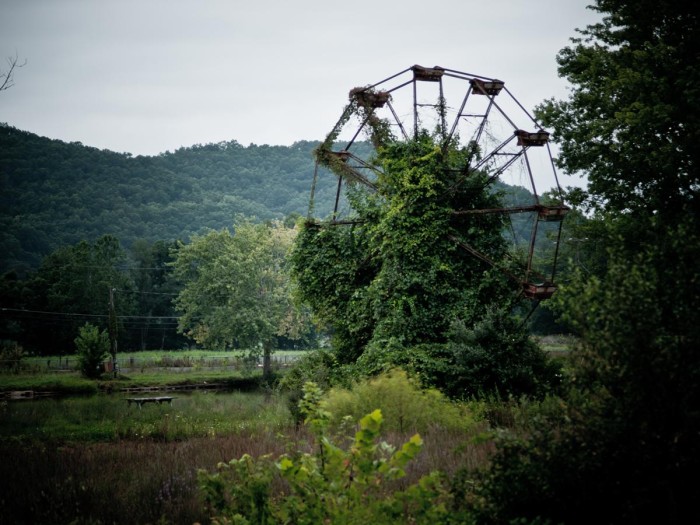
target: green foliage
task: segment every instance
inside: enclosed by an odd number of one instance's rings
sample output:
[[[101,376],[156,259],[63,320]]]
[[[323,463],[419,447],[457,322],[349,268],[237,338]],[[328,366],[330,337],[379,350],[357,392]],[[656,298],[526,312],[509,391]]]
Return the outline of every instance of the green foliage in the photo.
[[[303,317],[292,301],[291,288],[285,266],[285,259],[295,233],[281,224],[265,225],[241,220],[235,226],[233,235],[227,229],[195,237],[189,245],[179,243],[173,264],[175,277],[183,283],[183,287],[176,299],[177,308],[182,314],[178,321],[180,330],[201,345],[218,348],[244,348],[264,355],[265,372],[270,373],[269,356],[277,336],[298,336],[303,329]]]
[[[102,372],[102,364],[109,352],[109,338],[106,330],[100,331],[98,327],[87,323],[79,329],[79,334],[75,340],[75,344],[78,357],[80,371],[86,378],[96,378],[100,376]]]
[[[485,394],[496,393],[504,397],[526,395],[541,397],[557,384],[558,367],[530,337],[520,321],[496,310],[491,310],[471,328],[460,322],[453,323],[447,344],[430,346],[425,349],[425,357],[416,365],[430,384],[438,385],[450,396],[463,398],[478,397]]]
[[[393,482],[405,476],[407,466],[421,450],[422,440],[417,434],[397,449],[385,442],[378,442],[383,420],[381,410],[375,410],[360,420],[358,429],[347,450],[333,443],[327,433],[330,415],[321,408],[321,391],[315,384],[307,383],[301,406],[308,424],[316,438],[317,451],[313,453],[303,452],[281,456],[275,461],[269,455],[256,458],[246,455],[226,463],[220,463],[216,473],[200,472],[200,484],[215,523],[253,524],[292,523],[301,524],[432,523],[447,522],[449,495],[438,475],[429,475],[404,490],[398,490]],[[273,493],[275,479],[286,481],[287,488],[284,494]]]
[[[461,406],[452,402],[436,389],[423,389],[402,370],[396,369],[372,378],[361,380],[347,389],[336,387],[329,391],[322,406],[332,414],[331,422],[337,427],[350,415],[356,421],[376,407],[381,410],[383,417],[383,425],[386,430],[399,432],[414,431],[424,432],[435,427],[452,430],[465,431],[474,425],[475,419],[466,406]]]
[[[463,320],[455,320],[446,336],[448,340],[444,343],[421,344],[406,348],[392,340],[386,344],[369,346],[357,362],[358,368],[366,374],[376,374],[396,366],[405,368],[419,375],[423,384],[439,389],[451,398],[464,400],[495,395],[505,397],[526,395],[540,397],[556,389],[560,379],[560,366],[549,357],[531,338],[522,322],[501,309],[494,308],[485,311],[472,327],[468,327]]]
[[[283,398],[260,392],[220,392],[216,394],[198,392],[178,393],[171,404],[150,404],[140,409],[128,404],[122,395],[98,393],[93,388],[93,392],[81,392],[93,395],[67,396],[60,399],[35,399],[28,403],[15,403],[3,410],[0,422],[0,445],[9,440],[31,441],[38,440],[49,443],[56,443],[68,441],[76,443],[131,441],[149,442],[153,441],[168,442],[255,434],[261,437],[289,427],[291,422]]]
[[[698,97],[696,91],[698,73],[696,65],[697,41],[700,30],[689,4],[667,1],[597,0],[592,7],[604,16],[601,22],[582,29],[580,38],[572,39],[572,45],[561,50],[557,58],[560,74],[575,86],[566,101],[550,101],[540,107],[539,115],[545,125],[553,127],[561,145],[560,163],[571,173],[584,172],[588,181],[587,202],[599,210],[637,210],[663,214],[676,212],[697,190]]]
[[[75,244],[83,239],[91,241],[106,233],[114,234],[128,247],[139,238],[149,241],[184,239],[208,229],[220,229],[229,225],[233,215],[241,214],[261,220],[282,219],[292,213],[305,214],[308,206],[309,174],[313,172],[312,151],[319,143],[302,141],[289,146],[250,145],[246,147],[234,141],[192,146],[150,157],[128,155],[45,138],[1,124],[0,145],[0,253],[0,273],[15,268],[21,273],[38,266],[42,258],[62,246]],[[329,212],[333,204],[334,188],[332,181],[320,181],[316,190],[317,209],[324,214]]]
[[[156,241],[152,243],[143,239],[137,239],[131,246],[129,252],[132,265],[129,274],[134,289],[134,307],[140,318],[138,324],[125,333],[124,347],[141,350],[152,349],[172,349],[185,347],[186,339],[172,327],[172,319],[177,316],[172,299],[181,289],[181,285],[174,280],[172,273],[172,263],[177,242]],[[123,297],[117,297],[118,302]]]
[[[376,272],[375,263],[366,256],[368,249],[364,227],[342,228],[327,228],[321,229],[306,225],[299,232],[290,257],[292,275],[298,284],[297,292],[301,300],[310,305],[315,317],[322,325],[333,327],[333,347],[337,349],[337,357],[340,363],[352,363],[360,356],[363,347],[371,337],[374,322],[365,296],[360,292],[368,286]]]
[[[472,326],[480,323],[491,310],[507,316],[515,300],[517,283],[509,282],[500,271],[458,247],[456,241],[466,243],[493,260],[507,262],[505,241],[502,236],[503,220],[499,215],[470,214],[454,215],[453,210],[499,207],[500,197],[489,191],[485,173],[471,173],[466,178],[460,170],[471,151],[440,143],[438,138],[423,132],[414,140],[399,142],[387,137],[381,138],[375,161],[382,169],[375,182],[378,191],[370,194],[357,187],[350,195],[355,224],[351,227],[327,226],[307,222],[301,230],[292,253],[292,273],[299,285],[299,297],[311,306],[313,313],[322,324],[332,329],[334,347],[340,363],[357,363],[364,373],[375,373],[393,365],[411,365],[409,355],[417,347],[445,344],[454,322]],[[515,329],[516,325],[501,321],[500,330]],[[442,355],[434,354],[430,359],[442,359]],[[516,353],[511,359],[516,362],[521,356]],[[494,386],[484,383],[473,388]]]
[[[343,373],[334,353],[324,348],[304,353],[300,358],[295,361],[293,367],[283,375],[279,383],[280,389],[287,395],[289,409],[298,425],[303,421],[303,415],[299,405],[304,395],[304,387],[308,382],[312,382],[322,389],[326,390],[344,381]]]
[[[110,289],[117,289],[124,293],[118,296],[115,302],[116,315],[121,316],[132,314],[133,298],[128,292],[132,290],[132,282],[119,268],[126,260],[126,253],[122,248],[118,239],[111,235],[105,235],[93,242],[82,241],[73,246],[65,246],[53,252],[43,260],[41,266],[29,281],[29,287],[34,298],[31,305],[36,310],[65,314],[65,320],[54,328],[49,334],[52,353],[69,353],[74,338],[79,328],[81,316],[87,315],[102,318],[96,321],[102,327],[107,327],[107,318]],[[30,321],[25,327],[28,347],[48,347],[46,325],[33,326]]]
[[[581,200],[594,214],[591,232],[606,258],[594,273],[582,267],[559,292],[558,307],[564,320],[581,336],[581,347],[573,353],[563,410],[522,439],[502,440],[481,492],[484,523],[502,523],[517,517],[550,519],[552,523],[689,523],[699,521],[697,473],[700,455],[700,329],[696,320],[700,305],[700,229],[697,192],[700,183],[697,167],[700,103],[694,92],[699,70],[697,60],[700,26],[689,5],[668,1],[598,0],[593,8],[606,15],[602,22],[582,30],[583,37],[559,54],[560,72],[575,85],[567,102],[551,102],[540,108],[546,124],[552,124],[562,144],[561,162],[569,171],[586,170],[591,184]]]
[[[18,373],[22,368],[22,359],[24,356],[24,351],[21,345],[19,345],[16,341],[2,340],[0,343],[0,370]]]

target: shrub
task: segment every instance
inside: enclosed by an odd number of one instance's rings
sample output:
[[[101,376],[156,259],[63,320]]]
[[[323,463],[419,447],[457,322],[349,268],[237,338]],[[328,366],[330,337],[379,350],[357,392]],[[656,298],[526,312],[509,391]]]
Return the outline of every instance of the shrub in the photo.
[[[490,311],[481,321],[470,327],[461,322],[453,323],[447,344],[434,345],[423,348],[421,359],[416,359],[416,369],[428,384],[437,386],[450,397],[460,399],[493,395],[516,396],[524,395],[541,397],[558,384],[560,366],[549,358],[531,339],[523,326],[518,326],[518,321],[501,311]]]
[[[334,415],[332,422],[337,425],[344,416],[351,416],[356,420],[374,408],[381,408],[385,428],[401,432],[407,431],[418,431],[425,432],[428,428],[436,426],[448,429],[465,429],[474,424],[474,417],[465,407],[452,402],[436,389],[423,389],[402,370],[395,369],[373,378],[363,380],[353,385],[351,389],[334,388],[328,394],[323,405]]]
[[[24,356],[24,351],[21,345],[20,345],[15,341],[3,340],[0,344],[0,370],[8,371],[15,373],[20,371],[22,367],[21,361]]]
[[[303,397],[304,385],[308,382],[312,382],[325,390],[341,381],[342,372],[335,356],[330,350],[320,349],[306,353],[297,361],[280,382],[280,388],[286,393],[288,400],[288,406],[296,422],[300,424],[304,418],[298,404]]]
[[[97,378],[102,374],[101,365],[108,354],[109,350],[109,341],[107,332],[105,330],[101,331],[95,326],[88,323],[79,329],[79,334],[75,341],[79,363],[79,368],[82,374],[88,378]]]

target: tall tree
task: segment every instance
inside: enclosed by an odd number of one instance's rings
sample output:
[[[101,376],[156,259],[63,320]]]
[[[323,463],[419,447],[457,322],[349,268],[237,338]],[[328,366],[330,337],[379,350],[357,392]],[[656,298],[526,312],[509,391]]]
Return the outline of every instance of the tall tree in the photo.
[[[589,26],[558,55],[559,72],[574,85],[567,101],[548,101],[539,109],[543,122],[553,127],[561,144],[561,164],[569,173],[584,172],[590,184],[577,200],[595,214],[596,230],[607,247],[607,270],[600,276],[582,273],[560,292],[559,299],[568,321],[583,337],[563,414],[537,429],[529,441],[504,443],[495,459],[493,474],[486,486],[487,518],[498,523],[524,517],[557,523],[687,523],[699,521],[697,472],[700,467],[700,349],[700,208],[698,202],[699,179],[697,142],[700,137],[700,98],[697,89],[700,72],[700,20],[688,3],[665,0],[597,0],[592,8],[603,15],[602,22]]]
[[[302,323],[292,301],[289,278],[284,263],[296,232],[276,222],[269,225],[240,220],[235,224],[233,233],[226,229],[194,237],[189,244],[180,243],[175,253],[174,274],[184,285],[176,300],[176,306],[182,314],[179,321],[180,330],[198,343],[210,347],[247,349],[254,354],[262,351],[264,374],[269,376],[271,369],[271,352],[278,336],[296,336]]]
[[[174,242],[157,241],[152,243],[140,238],[131,247],[130,254],[134,266],[130,272],[135,286],[136,306],[139,318],[132,321],[127,327],[131,336],[131,345],[143,349],[151,348],[170,349],[182,347],[185,339],[175,331],[176,315],[173,300],[181,288],[172,277],[173,250],[178,245]]]
[[[37,328],[32,336],[42,351],[63,353],[72,350],[72,344],[80,326],[87,320],[106,328],[109,309],[110,289],[129,291],[132,286],[131,279],[119,268],[126,261],[126,255],[117,238],[111,235],[104,235],[92,243],[85,241],[58,249],[44,259],[41,266],[30,282],[37,300],[33,305],[35,310],[54,312],[57,316],[53,320],[58,323],[55,330],[49,331]],[[120,316],[132,313],[132,299],[130,295],[117,292],[115,303],[115,313]],[[42,317],[39,322],[44,323],[50,320]]]

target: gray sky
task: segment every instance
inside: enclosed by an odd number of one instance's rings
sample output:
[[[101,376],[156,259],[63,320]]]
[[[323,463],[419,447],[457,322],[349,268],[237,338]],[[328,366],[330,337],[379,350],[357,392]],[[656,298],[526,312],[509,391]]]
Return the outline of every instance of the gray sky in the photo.
[[[581,27],[597,20],[597,15],[586,8],[588,0],[360,0],[337,2],[330,0],[0,0],[0,69],[6,70],[5,57],[17,55],[28,64],[16,71],[14,87],[0,94],[0,122],[44,136],[117,151],[151,155],[193,144],[235,140],[243,144],[288,145],[299,139],[321,140],[336,122],[352,87],[374,83],[414,64],[445,67],[504,80],[508,88],[528,110],[546,98],[566,96],[565,82],[557,77],[555,55]]]

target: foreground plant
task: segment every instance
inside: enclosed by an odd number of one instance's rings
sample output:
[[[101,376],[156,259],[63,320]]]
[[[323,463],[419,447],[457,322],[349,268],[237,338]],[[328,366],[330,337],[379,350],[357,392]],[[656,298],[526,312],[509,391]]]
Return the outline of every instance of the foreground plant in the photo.
[[[218,465],[216,472],[199,471],[199,482],[215,524],[272,524],[277,523],[316,524],[448,523],[449,494],[438,473],[428,475],[401,491],[395,481],[406,476],[406,467],[420,451],[423,443],[418,433],[397,449],[379,438],[383,418],[379,409],[361,418],[358,430],[346,450],[333,442],[328,432],[331,415],[321,408],[321,390],[313,383],[306,383],[300,407],[307,425],[316,439],[317,450],[312,453],[299,451],[292,455],[285,454],[274,460],[269,454],[255,459],[249,455]]]

